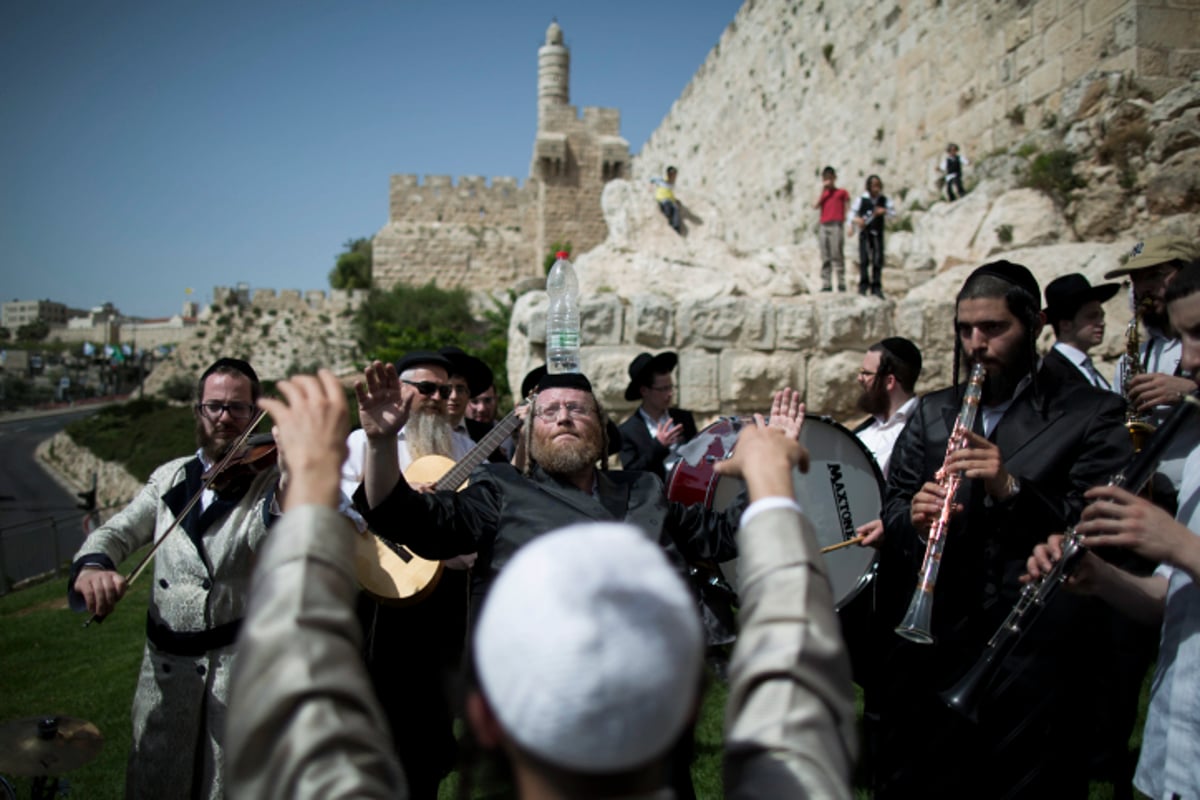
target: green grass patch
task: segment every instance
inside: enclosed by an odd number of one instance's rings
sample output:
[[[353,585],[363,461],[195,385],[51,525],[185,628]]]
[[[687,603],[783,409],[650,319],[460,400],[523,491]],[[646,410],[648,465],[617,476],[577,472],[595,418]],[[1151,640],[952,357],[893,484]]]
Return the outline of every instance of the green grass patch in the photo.
[[[144,644],[145,618],[151,583],[148,579],[137,582],[106,621],[83,628],[87,615],[71,612],[66,606],[66,580],[54,579],[0,598],[0,719],[6,721],[51,715],[81,718],[96,724],[104,738],[104,746],[96,760],[63,776],[70,784],[70,797],[94,800],[117,800],[124,796],[124,775],[131,734],[130,710]],[[15,782],[19,798],[31,796],[30,778],[18,778]],[[142,557],[139,551],[122,568],[125,572]]]
[[[146,481],[153,470],[170,459],[193,453],[196,448],[193,413],[189,406],[172,406],[157,398],[145,398],[106,407],[95,414],[67,425],[66,431],[79,446],[89,448],[99,459],[120,463],[139,480]]]

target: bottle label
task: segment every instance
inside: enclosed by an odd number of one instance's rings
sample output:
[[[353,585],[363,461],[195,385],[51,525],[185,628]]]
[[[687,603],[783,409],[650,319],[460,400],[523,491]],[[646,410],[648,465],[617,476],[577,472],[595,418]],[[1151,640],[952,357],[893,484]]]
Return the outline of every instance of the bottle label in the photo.
[[[559,349],[574,349],[579,347],[579,343],[580,337],[578,332],[573,331],[551,333],[548,338],[548,347]]]

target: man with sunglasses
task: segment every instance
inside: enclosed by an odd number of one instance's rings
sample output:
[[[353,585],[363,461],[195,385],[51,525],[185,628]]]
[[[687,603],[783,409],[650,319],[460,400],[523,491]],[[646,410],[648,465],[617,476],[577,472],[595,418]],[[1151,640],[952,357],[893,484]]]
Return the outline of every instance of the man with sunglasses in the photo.
[[[198,452],[160,466],[130,505],[90,535],[79,550],[72,567],[69,588],[70,607],[102,616],[110,614],[128,587],[117,566],[139,548],[163,537],[193,496],[200,500],[157,549],[147,622],[147,639],[132,711],[133,739],[127,767],[127,798],[178,797],[182,787],[190,787],[191,797],[223,797],[223,758],[221,736],[225,725],[229,676],[245,606],[253,560],[271,522],[280,470],[272,468],[222,489],[203,489],[203,476],[254,421],[261,389],[256,373],[246,361],[222,357],[200,377],[194,411]]]
[[[444,556],[445,571],[428,596],[418,603],[401,607],[384,605],[363,594],[359,602],[359,616],[365,629],[368,671],[392,729],[395,748],[409,781],[409,796],[415,800],[436,798],[439,781],[452,770],[457,757],[447,685],[460,660],[466,629],[468,568],[475,561],[473,552]],[[418,350],[405,354],[394,366],[395,387],[409,413],[389,434],[385,447],[402,472],[415,461],[426,456],[444,456],[458,462],[475,446],[465,431],[453,429],[446,405],[457,400],[460,418],[469,397],[463,366],[454,364],[466,354],[454,347],[437,352]],[[366,428],[353,431],[347,440],[349,455],[342,468],[342,490],[352,497],[362,480],[371,456]],[[413,685],[423,686],[422,691],[412,692]],[[455,382],[464,386],[456,395]]]

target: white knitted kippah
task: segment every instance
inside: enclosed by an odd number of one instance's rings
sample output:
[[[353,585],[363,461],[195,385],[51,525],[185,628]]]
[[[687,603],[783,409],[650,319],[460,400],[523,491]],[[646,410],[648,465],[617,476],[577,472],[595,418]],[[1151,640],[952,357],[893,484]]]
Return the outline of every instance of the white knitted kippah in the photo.
[[[474,636],[474,658],[482,690],[505,732],[523,749],[557,766],[593,773],[615,772],[642,765],[665,753],[682,731],[696,702],[703,657],[703,635],[694,599],[657,544],[633,526],[613,523],[578,524],[543,535],[521,549],[502,571],[488,594]]]

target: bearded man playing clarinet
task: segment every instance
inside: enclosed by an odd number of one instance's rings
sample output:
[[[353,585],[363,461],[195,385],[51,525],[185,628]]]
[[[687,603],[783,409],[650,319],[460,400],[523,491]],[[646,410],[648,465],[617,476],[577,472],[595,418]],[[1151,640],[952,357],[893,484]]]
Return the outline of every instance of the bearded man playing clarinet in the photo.
[[[947,707],[938,696],[970,668],[1017,598],[1029,549],[1076,521],[1085,505],[1084,491],[1106,479],[1132,455],[1120,396],[1085,386],[1066,386],[1039,372],[1035,343],[1043,323],[1038,282],[1025,266],[998,260],[972,271],[955,300],[955,386],[923,397],[894,448],[886,489],[874,643],[880,678],[866,696],[866,754],[877,797],[1085,797],[1088,791],[1084,704],[1089,666],[1104,646],[1087,635],[1104,610],[1098,602],[1082,597],[1048,610],[1030,640],[1014,653],[974,722]],[[981,393],[972,425],[950,447],[951,433],[968,407],[959,378],[983,364]],[[935,583],[917,581],[919,570],[929,576],[925,545],[932,527],[944,532]],[[902,638],[891,631],[899,625],[911,635],[909,599],[922,599],[927,613],[919,635]],[[947,498],[945,486],[958,483],[958,494]],[[947,511],[948,524],[934,526]]]

